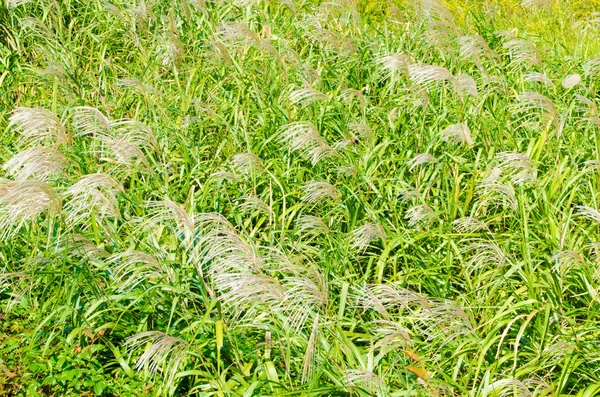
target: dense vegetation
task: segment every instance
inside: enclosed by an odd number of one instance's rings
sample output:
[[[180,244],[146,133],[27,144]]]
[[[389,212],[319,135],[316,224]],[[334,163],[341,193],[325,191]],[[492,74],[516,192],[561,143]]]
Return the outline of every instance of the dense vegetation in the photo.
[[[600,60],[600,21],[594,1],[543,1],[340,0],[331,2],[284,0],[9,0],[0,7],[0,360],[0,396],[139,396],[143,395],[206,396],[593,396],[600,388]]]

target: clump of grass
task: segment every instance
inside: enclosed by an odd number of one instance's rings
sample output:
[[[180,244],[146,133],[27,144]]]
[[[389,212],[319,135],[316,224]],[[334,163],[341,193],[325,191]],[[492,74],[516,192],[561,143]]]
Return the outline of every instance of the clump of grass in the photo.
[[[600,120],[596,95],[600,76],[596,15],[588,14],[573,22],[573,6],[562,2],[447,2],[432,0],[375,2],[265,1],[38,2],[17,0],[0,7],[0,108],[2,113],[0,201],[0,321],[6,312],[27,312],[36,328],[10,327],[43,361],[55,345],[95,357],[103,379],[111,384],[143,381],[148,387],[131,394],[182,395],[573,396],[593,395],[600,382],[599,362],[600,276],[599,248]],[[0,357],[0,396],[8,386],[9,395],[107,393],[96,385],[59,379],[56,368],[32,381],[25,368],[7,368]]]

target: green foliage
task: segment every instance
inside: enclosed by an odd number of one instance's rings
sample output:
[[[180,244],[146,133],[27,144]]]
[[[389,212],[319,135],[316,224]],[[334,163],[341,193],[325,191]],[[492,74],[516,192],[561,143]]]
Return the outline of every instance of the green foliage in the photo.
[[[297,395],[364,396],[594,396],[599,384],[600,215],[597,199],[600,183],[600,114],[597,109],[599,68],[596,15],[581,7],[575,21],[568,3],[528,0],[519,4],[485,1],[446,4],[432,0],[399,1],[189,1],[9,0],[0,9],[0,160],[3,164],[0,193],[0,395],[211,396]]]

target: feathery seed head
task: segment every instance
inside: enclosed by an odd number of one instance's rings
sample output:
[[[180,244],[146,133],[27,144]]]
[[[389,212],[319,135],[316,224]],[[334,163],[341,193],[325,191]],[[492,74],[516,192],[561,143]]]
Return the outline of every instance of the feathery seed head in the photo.
[[[471,146],[473,143],[471,138],[470,129],[465,123],[458,123],[450,125],[441,131],[442,138],[447,142],[452,141],[458,143],[463,143],[469,146]]]
[[[422,165],[433,163],[437,163],[440,161],[432,155],[428,153],[423,153],[417,155],[406,164],[409,166],[409,171],[411,171],[415,168]]]
[[[165,274],[162,267],[154,257],[146,253],[133,250],[113,255],[108,258],[107,263],[111,268],[111,277],[115,286],[117,286],[117,292],[119,293],[131,291],[135,289],[141,284],[145,282],[164,278]]]
[[[296,225],[299,233],[324,234],[329,234],[330,230],[326,223],[320,218],[315,216],[307,215],[303,215],[297,218]]]
[[[292,91],[289,96],[290,102],[296,105],[303,106],[301,107],[307,106],[314,102],[326,100],[329,100],[329,97],[325,94],[313,88],[309,87]]]
[[[529,41],[525,40],[514,39],[509,41],[502,46],[507,52],[510,58],[509,68],[514,72],[519,71],[532,66],[541,67],[541,57],[535,44]]]
[[[600,73],[600,57],[586,61],[583,66],[584,74],[585,78],[593,78],[597,77]]]
[[[285,125],[280,128],[280,142],[284,143],[289,146],[291,150],[300,152],[305,157],[311,160],[313,166],[323,158],[335,155],[335,152],[319,134],[315,126],[308,122],[294,122],[289,124]]]
[[[500,168],[509,171],[510,178],[513,184],[518,185],[526,183],[535,183],[537,171],[533,166],[529,157],[525,154],[517,153],[500,152],[495,156],[500,162]]]
[[[422,224],[427,224],[431,222],[436,219],[436,215],[432,208],[425,204],[420,204],[412,207],[407,210],[404,219],[408,221],[408,226],[413,227]]]
[[[457,87],[460,93],[469,95],[476,99],[477,99],[478,95],[478,91],[477,84],[475,80],[472,76],[465,74],[460,74],[457,78]]]
[[[339,194],[337,190],[334,186],[327,182],[317,181],[312,181],[304,184],[303,189],[305,194],[301,199],[306,202],[312,204],[319,202],[322,202],[326,197],[336,202],[340,200]]]
[[[409,74],[411,82],[416,85],[427,88],[439,83],[450,82],[455,85],[456,83],[456,78],[445,68],[441,66],[422,64],[413,64],[409,66]]]
[[[563,78],[561,82],[562,87],[568,90],[569,90],[578,85],[581,83],[581,76],[578,74],[572,74]]]
[[[11,176],[16,180],[23,180],[32,179],[42,181],[46,181],[54,177],[62,176],[66,167],[68,166],[68,161],[61,152],[54,148],[41,146],[35,146],[17,154],[4,164],[2,168]]]
[[[465,217],[454,220],[452,223],[456,232],[463,234],[474,233],[483,230],[489,231],[489,229],[485,223],[474,217]]]
[[[241,153],[234,156],[232,161],[234,170],[237,174],[244,175],[261,174],[264,170],[264,166],[262,160],[256,155],[252,153]]]
[[[16,181],[0,180],[0,241],[15,235],[25,223],[35,221],[37,217],[46,212],[51,214],[61,211],[61,202],[58,196],[54,191],[51,186],[43,182],[35,181]]]
[[[351,232],[350,237],[350,243],[353,249],[359,252],[364,251],[372,241],[379,239],[385,239],[386,235],[384,228],[378,223],[367,222],[363,225],[357,228]]]
[[[551,121],[558,131],[560,131],[560,116],[558,111],[552,100],[541,94],[536,92],[523,92],[517,96],[518,103],[514,105],[513,109],[516,112],[524,114],[519,120],[525,120],[523,124],[535,124],[532,120],[532,115],[537,115],[541,121]]]
[[[555,86],[551,79],[550,79],[545,75],[543,73],[535,72],[531,72],[524,75],[523,78],[525,82],[537,82],[550,86],[554,88]]]
[[[16,107],[9,118],[9,128],[13,128],[18,132],[20,136],[17,142],[20,145],[24,144],[41,145],[49,142],[57,146],[71,141],[71,137],[67,132],[56,115],[46,109],[34,108]]]
[[[252,214],[256,213],[263,214],[272,219],[275,215],[269,205],[259,198],[255,196],[248,195],[238,199],[239,207],[243,212]]]
[[[160,372],[164,375],[163,383],[168,386],[172,385],[176,378],[179,367],[185,363],[191,351],[189,343],[182,339],[170,336],[166,333],[155,331],[147,331],[135,335],[127,339],[125,343],[129,351],[134,351],[144,349],[144,353],[139,358],[136,364],[136,370],[146,370],[155,376]]]
[[[101,222],[108,217],[119,218],[120,216],[116,194],[123,191],[123,187],[118,182],[108,175],[102,174],[90,174],[83,177],[68,189],[66,193],[70,198],[66,204],[67,216],[67,222],[71,224],[82,224],[87,228],[90,223],[89,215],[93,212],[96,221]]]

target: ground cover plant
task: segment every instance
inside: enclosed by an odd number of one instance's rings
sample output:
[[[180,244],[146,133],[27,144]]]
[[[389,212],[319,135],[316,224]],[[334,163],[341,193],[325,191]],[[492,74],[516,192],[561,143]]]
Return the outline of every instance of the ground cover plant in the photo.
[[[260,396],[595,396],[600,388],[600,114],[598,110],[600,81],[600,4],[593,1],[526,0],[522,1],[360,0],[319,1],[273,0],[6,0],[0,12],[0,396]]]

